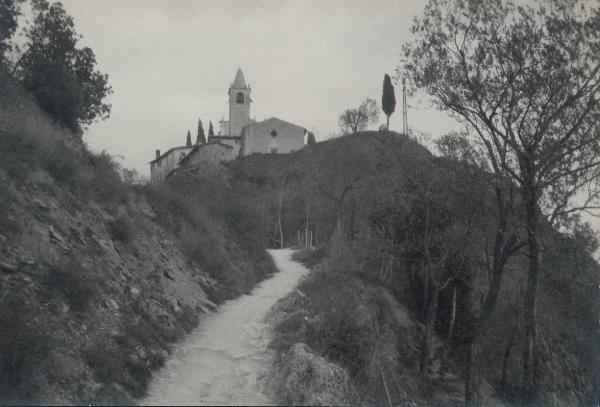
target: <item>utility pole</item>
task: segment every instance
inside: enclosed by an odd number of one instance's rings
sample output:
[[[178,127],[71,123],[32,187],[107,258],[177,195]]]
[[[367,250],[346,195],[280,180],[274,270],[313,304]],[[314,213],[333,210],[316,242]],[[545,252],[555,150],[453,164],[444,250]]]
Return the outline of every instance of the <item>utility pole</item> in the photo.
[[[402,79],[403,90],[402,88],[402,98],[403,98],[402,102],[403,106],[402,105],[403,112],[402,110],[403,118],[403,133],[404,135],[408,135],[408,123],[407,112],[406,91],[406,80],[404,76]]]

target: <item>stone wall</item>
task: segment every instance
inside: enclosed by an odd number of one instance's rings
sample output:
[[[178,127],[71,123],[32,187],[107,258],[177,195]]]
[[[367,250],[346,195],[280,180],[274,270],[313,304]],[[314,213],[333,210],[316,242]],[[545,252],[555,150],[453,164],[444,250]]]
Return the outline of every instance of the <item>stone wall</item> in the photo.
[[[216,142],[206,144],[202,145],[189,154],[185,161],[185,166],[192,166],[197,165],[203,162],[210,162],[214,164],[219,164],[225,161],[231,161],[237,157],[234,147]]]
[[[151,182],[154,183],[164,181],[170,172],[178,166],[180,161],[191,151],[193,147],[181,146],[183,147],[176,147],[169,150],[157,159],[151,162]]]

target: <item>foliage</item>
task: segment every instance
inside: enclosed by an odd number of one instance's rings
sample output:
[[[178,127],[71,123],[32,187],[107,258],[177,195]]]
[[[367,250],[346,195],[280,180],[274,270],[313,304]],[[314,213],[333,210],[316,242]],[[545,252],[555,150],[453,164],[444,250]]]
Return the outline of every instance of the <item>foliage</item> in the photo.
[[[553,0],[534,6],[518,6],[511,2],[499,0],[481,8],[475,1],[431,0],[425,8],[423,17],[416,20],[412,30],[417,38],[405,46],[407,61],[405,68],[412,76],[413,82],[433,96],[440,109],[450,111],[470,127],[485,146],[488,163],[497,176],[509,178],[519,186],[519,193],[524,205],[523,221],[527,227],[528,234],[529,268],[526,294],[526,345],[523,359],[524,401],[531,403],[536,397],[537,355],[536,300],[540,271],[540,228],[544,217],[552,223],[568,226],[573,219],[573,214],[585,208],[598,208],[600,192],[600,62],[597,57],[600,46],[598,26],[591,17],[591,9],[578,0],[560,1]]]
[[[452,131],[435,140],[435,144],[440,155],[465,164],[474,165],[483,168],[487,168],[487,164],[485,156],[485,152],[479,146],[475,145],[468,135],[463,132]]]
[[[203,126],[201,119],[198,120],[198,124],[197,135],[196,144],[206,144],[206,138]]]
[[[6,68],[6,54],[11,48],[10,40],[17,28],[17,20],[20,13],[19,5],[24,0],[0,0],[0,69]]]
[[[124,244],[128,244],[132,241],[134,233],[134,228],[132,223],[128,216],[122,216],[112,221],[107,224],[107,228],[109,233],[111,237],[114,241],[118,241]]]
[[[215,135],[212,123],[212,121],[209,121],[209,125],[208,138],[210,142],[211,137],[213,137]]]
[[[39,170],[45,170],[58,182],[68,187],[70,191],[85,200],[96,199],[101,202],[121,203],[126,200],[128,187],[123,182],[120,167],[107,152],[95,153],[89,152],[79,140],[74,139],[42,114],[30,96],[24,93],[22,89],[11,80],[0,74],[0,112],[0,120],[3,124],[0,130],[0,166],[10,178],[19,182],[25,182],[27,177]]]
[[[382,102],[382,109],[387,117],[388,123],[387,127],[389,128],[389,117],[394,113],[396,104],[396,100],[394,91],[394,87],[388,74],[385,74],[383,83]]]
[[[339,116],[339,125],[341,130],[344,134],[351,133],[355,133],[366,129],[368,124],[378,123],[379,108],[376,101],[370,98],[366,98],[357,109],[348,109]]]
[[[80,37],[75,30],[73,19],[65,11],[60,2],[50,4],[47,0],[33,0],[32,7],[34,16],[32,25],[26,29],[26,49],[17,63],[16,75],[24,86],[34,95],[40,107],[46,112],[59,124],[75,132],[79,132],[95,120],[108,118],[111,106],[103,101],[112,91],[108,83],[108,76],[96,70],[96,57],[89,47],[77,48],[77,43]]]
[[[62,295],[67,303],[75,313],[81,313],[89,309],[93,302],[99,298],[99,279],[91,272],[84,267],[77,258],[71,258],[54,267],[52,267],[45,279],[45,283],[51,293]]]
[[[144,191],[163,225],[178,235],[187,254],[211,275],[233,293],[245,292],[255,283],[271,272],[274,266],[265,251],[264,240],[268,226],[263,209],[257,203],[255,192],[248,188],[242,183],[232,187],[222,167],[207,166],[194,172],[188,171],[172,176],[166,184],[145,186]]]
[[[597,158],[600,151],[600,140],[597,136],[600,119],[600,64],[595,56],[599,47],[597,28],[587,20],[586,8],[576,7],[577,1],[559,2],[551,1],[548,6],[535,9],[498,1],[485,8],[468,6],[469,2],[448,1],[432,1],[413,29],[418,38],[404,49],[409,57],[407,67],[418,87],[422,87],[435,97],[440,108],[452,112],[468,124],[485,145],[491,164],[524,185],[529,177],[534,177],[540,203],[553,218],[568,215],[580,186],[597,178],[599,169]]]
[[[186,136],[186,146],[191,147],[192,145],[191,134],[189,129]]]
[[[306,144],[309,145],[317,144],[316,143],[316,139],[314,133],[309,131],[307,136],[307,140]]]

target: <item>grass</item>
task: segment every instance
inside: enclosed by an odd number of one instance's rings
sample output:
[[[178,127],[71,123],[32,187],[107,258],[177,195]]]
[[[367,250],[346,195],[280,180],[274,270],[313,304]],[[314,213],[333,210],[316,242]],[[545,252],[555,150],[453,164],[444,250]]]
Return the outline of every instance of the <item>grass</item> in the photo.
[[[110,155],[105,152],[96,154],[89,151],[79,136],[53,123],[51,119],[38,108],[32,97],[6,77],[0,74],[0,136],[0,167],[11,178],[20,183],[25,183],[31,173],[40,170],[46,171],[59,183],[68,187],[73,194],[85,200],[113,203],[123,202],[127,197],[128,186],[123,183],[120,175],[121,169]]]
[[[246,190],[243,186],[231,185],[225,169],[213,169],[209,172],[194,174],[183,172],[171,177],[167,183],[148,186],[142,189],[152,206],[161,224],[179,237],[186,254],[211,276],[222,284],[227,290],[222,292],[223,298],[210,298],[218,302],[238,293],[247,292],[253,285],[276,270],[272,261],[265,251],[263,237],[266,233],[267,215],[264,208],[258,204],[252,192]]]

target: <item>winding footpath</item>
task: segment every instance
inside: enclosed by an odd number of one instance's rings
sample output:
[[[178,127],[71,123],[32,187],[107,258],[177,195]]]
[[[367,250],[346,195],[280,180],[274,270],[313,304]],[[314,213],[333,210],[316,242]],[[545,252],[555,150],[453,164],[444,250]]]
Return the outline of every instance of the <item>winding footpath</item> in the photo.
[[[258,285],[251,293],[225,303],[201,322],[199,327],[183,342],[178,345],[163,368],[157,372],[149,388],[147,397],[141,401],[141,405],[258,405],[273,404],[265,390],[263,380],[270,365],[269,355],[266,348],[270,338],[270,332],[264,318],[276,301],[291,292],[298,282],[308,271],[303,265],[291,260],[293,250],[269,250],[279,271]]]

